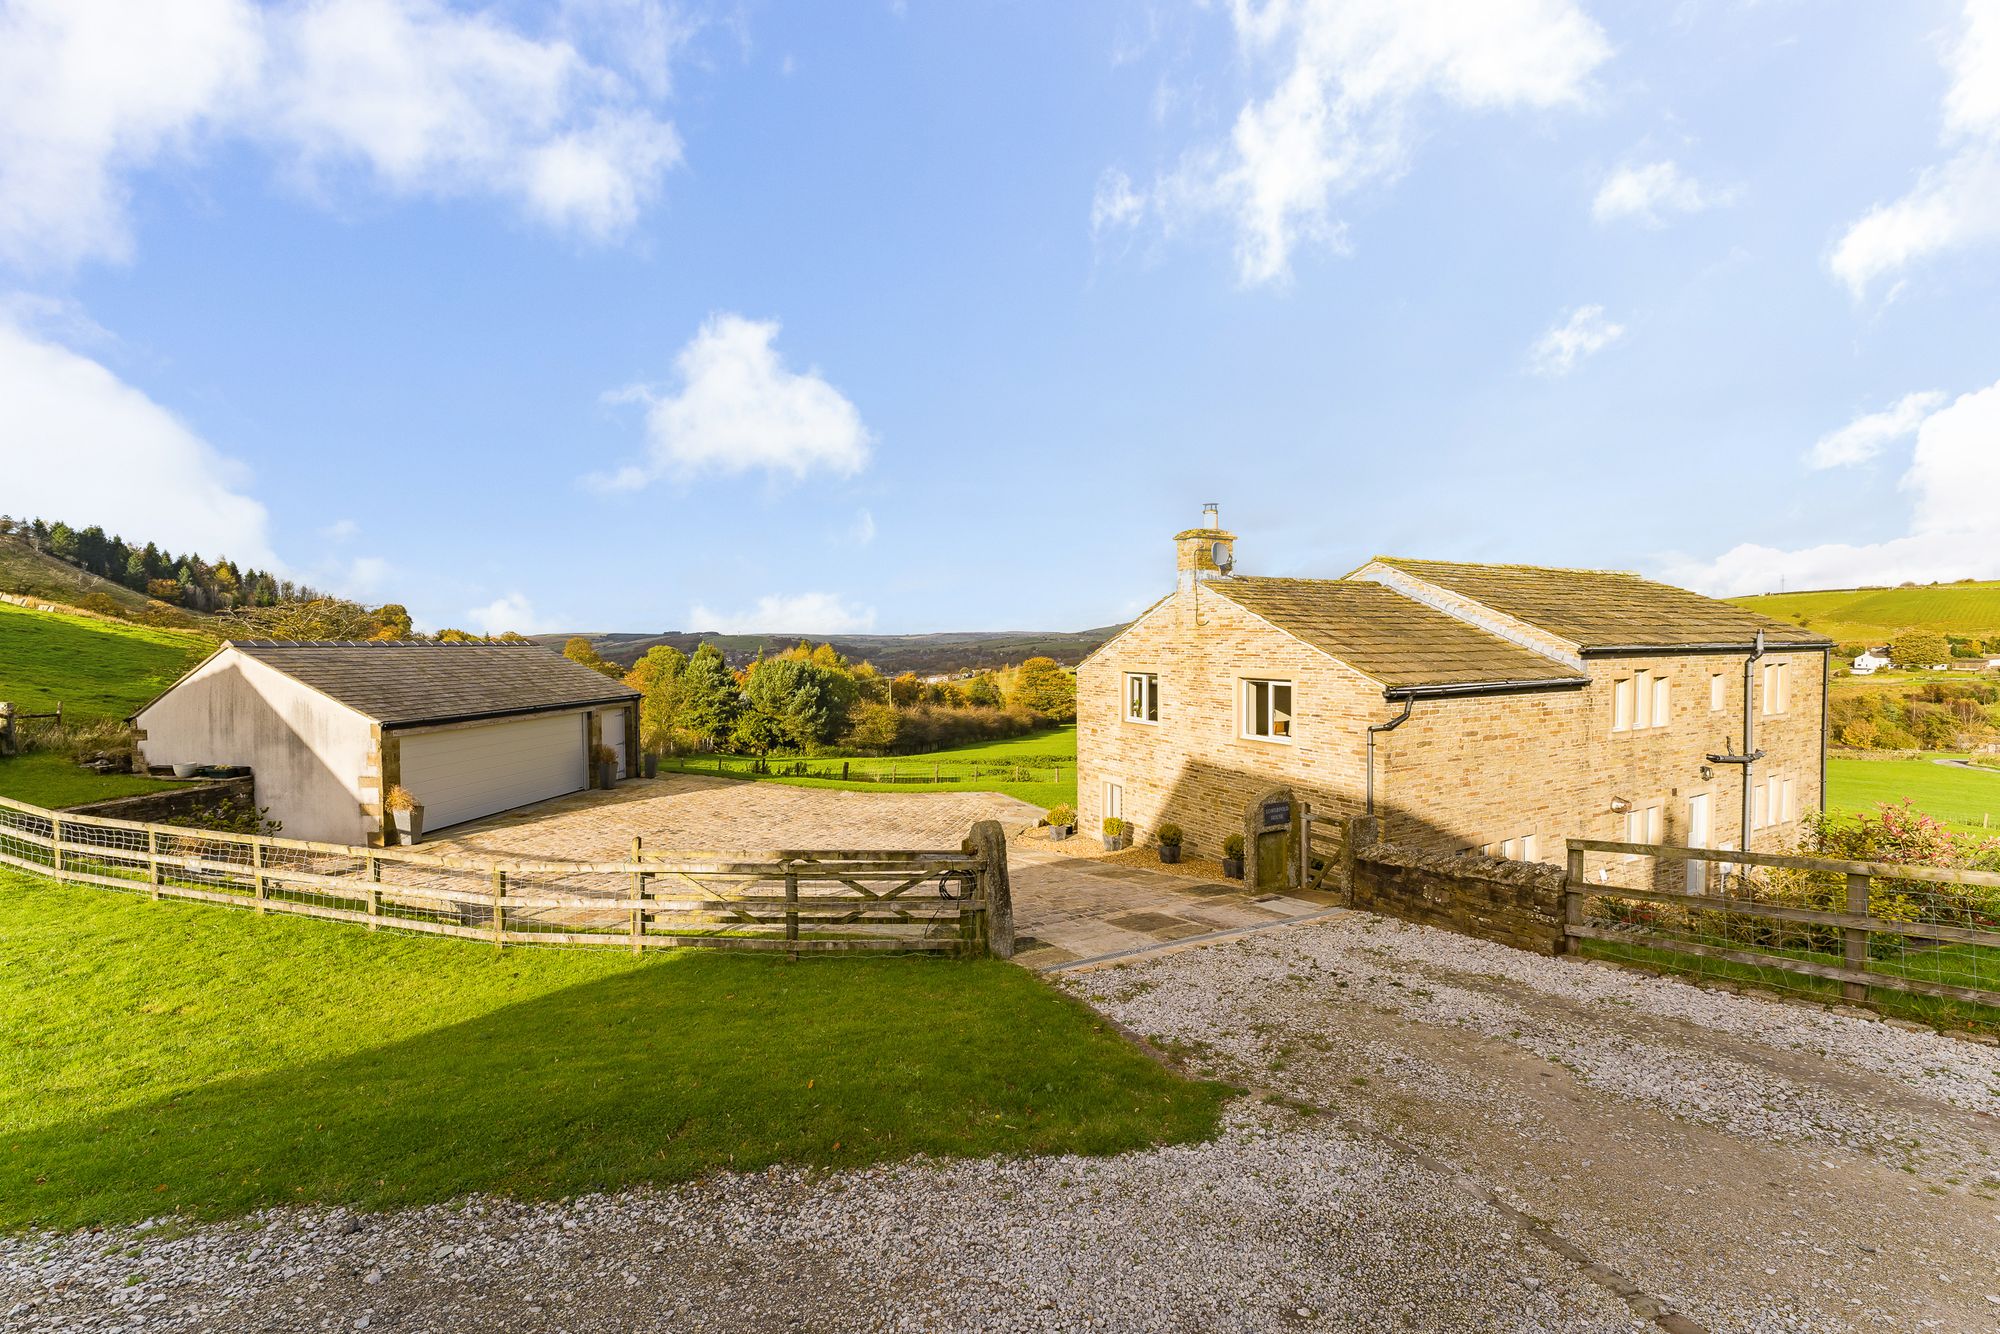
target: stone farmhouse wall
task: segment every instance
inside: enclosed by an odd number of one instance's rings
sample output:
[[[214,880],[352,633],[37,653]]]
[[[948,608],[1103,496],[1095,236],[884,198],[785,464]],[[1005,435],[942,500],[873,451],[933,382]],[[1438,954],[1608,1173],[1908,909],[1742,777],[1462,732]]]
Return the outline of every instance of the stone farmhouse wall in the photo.
[[[190,784],[186,786],[88,803],[67,808],[71,813],[146,823],[164,823],[199,813],[228,799],[249,807],[255,805],[254,775]]]
[[[1354,907],[1546,955],[1565,953],[1563,885],[1564,869],[1556,866],[1379,845],[1356,850],[1350,901]]]
[[[1741,846],[1741,769],[1718,764],[1702,779],[1707,754],[1740,750],[1743,654],[1588,659],[1589,687],[1417,701],[1409,721],[1377,738],[1376,793],[1382,840],[1416,852],[1454,853],[1534,836],[1536,859],[1559,864],[1568,837],[1624,838],[1625,819],[1612,800],[1661,808],[1661,836],[1668,842],[1686,841],[1691,796],[1709,793],[1710,843]],[[1366,728],[1400,712],[1378,684],[1214,593],[1198,589],[1172,594],[1081,666],[1078,675],[1080,830],[1094,836],[1104,813],[1104,784],[1116,782],[1140,842],[1167,820],[1182,825],[1191,854],[1217,856],[1227,834],[1241,832],[1244,806],[1275,787],[1289,787],[1322,818],[1358,817],[1364,809]],[[1787,712],[1758,718],[1758,745],[1769,752],[1756,777],[1791,777],[1795,810],[1801,816],[1820,806],[1821,654],[1767,654],[1791,662]],[[1294,682],[1294,736],[1291,744],[1242,738],[1238,681],[1263,676]],[[1669,721],[1665,727],[1613,732],[1613,683],[1641,669],[1669,679]],[[1125,673],[1142,671],[1160,676],[1160,721],[1153,725],[1125,720]],[[1753,831],[1754,846],[1766,850],[1791,846],[1798,825],[1778,822]],[[1722,709],[1711,711],[1711,674],[1723,673]]]

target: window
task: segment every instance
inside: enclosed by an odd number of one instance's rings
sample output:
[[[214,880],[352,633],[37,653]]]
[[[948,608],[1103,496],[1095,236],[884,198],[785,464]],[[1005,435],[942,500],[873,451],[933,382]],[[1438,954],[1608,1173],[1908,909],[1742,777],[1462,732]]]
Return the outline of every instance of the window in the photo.
[[[1726,675],[1722,673],[1712,673],[1709,682],[1709,708],[1711,712],[1720,712],[1726,707],[1727,689]]]
[[[1661,840],[1663,808],[1661,804],[1657,803],[1642,807],[1635,807],[1624,814],[1624,842],[1657,844]],[[1626,860],[1635,860],[1638,854],[1627,854]]]
[[[1797,819],[1795,781],[1787,776],[1782,782],[1781,788],[1780,817],[1781,822],[1789,823]]]
[[[1243,733],[1246,737],[1269,740],[1289,740],[1292,736],[1293,704],[1293,687],[1290,681],[1246,680],[1244,684]]]
[[[1763,828],[1794,821],[1797,817],[1797,799],[1795,778],[1773,775],[1756,785],[1753,796],[1753,828]]]
[[[1763,664],[1762,670],[1762,712],[1768,715],[1786,713],[1789,701],[1788,663],[1780,661]]]
[[[1123,813],[1122,802],[1122,784],[1114,782],[1106,781],[1103,786],[1103,818],[1122,818]]]
[[[1532,862],[1537,860],[1538,846],[1537,836],[1531,834],[1507,839],[1481,846],[1479,850],[1481,855],[1491,858]]]
[[[1126,687],[1126,717],[1128,721],[1156,724],[1159,720],[1159,688],[1157,675],[1152,673],[1127,673],[1125,677]]]
[[[1753,791],[1753,828],[1762,829],[1770,824],[1770,804],[1771,782],[1756,784]]]
[[[1613,688],[1613,732],[1619,732],[1666,727],[1670,718],[1670,678],[1647,671],[1640,671],[1632,677],[1615,680]]]

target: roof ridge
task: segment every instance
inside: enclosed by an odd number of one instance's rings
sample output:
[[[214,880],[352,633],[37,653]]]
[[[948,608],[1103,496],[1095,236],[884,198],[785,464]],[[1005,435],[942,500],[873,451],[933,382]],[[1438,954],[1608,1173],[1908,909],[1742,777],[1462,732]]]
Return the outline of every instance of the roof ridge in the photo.
[[[1634,578],[1647,582],[1661,583],[1635,570],[1606,567],[1541,565],[1523,562],[1491,562],[1450,560],[1435,558],[1374,555],[1365,564],[1378,562],[1393,565],[1425,565],[1492,570],[1521,570],[1542,573],[1557,573],[1611,575]]]

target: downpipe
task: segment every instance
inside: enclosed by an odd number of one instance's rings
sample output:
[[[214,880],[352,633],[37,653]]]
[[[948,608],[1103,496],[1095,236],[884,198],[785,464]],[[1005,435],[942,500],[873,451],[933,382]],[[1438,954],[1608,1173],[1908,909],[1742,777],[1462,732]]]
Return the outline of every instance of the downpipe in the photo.
[[[1372,818],[1375,814],[1375,759],[1377,734],[1394,730],[1408,720],[1413,712],[1414,696],[1404,695],[1402,712],[1387,722],[1369,725],[1366,729],[1365,800],[1364,814]]]

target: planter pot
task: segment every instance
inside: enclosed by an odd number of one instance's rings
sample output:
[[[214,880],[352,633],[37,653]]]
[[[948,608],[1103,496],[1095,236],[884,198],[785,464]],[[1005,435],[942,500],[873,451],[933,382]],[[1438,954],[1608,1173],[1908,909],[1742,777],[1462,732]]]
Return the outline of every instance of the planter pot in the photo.
[[[607,789],[613,787],[616,781],[616,762],[600,762],[597,767],[598,775],[598,787]]]
[[[1180,860],[1181,848],[1180,844],[1160,844],[1158,848],[1159,859],[1162,864],[1177,864]]]
[[[423,807],[419,805],[411,809],[390,812],[396,842],[403,846],[414,846],[420,843],[423,833]]]
[[[1240,880],[1244,877],[1244,860],[1241,856],[1231,857],[1225,856],[1222,860],[1223,871],[1226,878]]]
[[[1106,851],[1118,851],[1130,846],[1129,836],[1114,837],[1106,835],[1101,838]]]
[[[197,777],[201,772],[204,766],[196,764],[173,764],[172,769],[173,777],[185,779]]]
[[[1070,837],[1073,832],[1072,827],[1064,825],[1060,826],[1052,825],[1049,829],[1049,836],[1052,841],[1063,841]]]
[[[651,779],[657,776],[659,761],[659,757],[648,753],[643,759],[643,771],[644,777]]]

